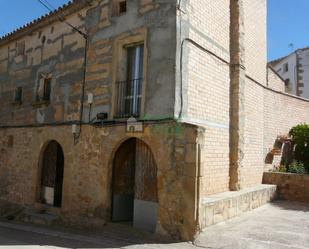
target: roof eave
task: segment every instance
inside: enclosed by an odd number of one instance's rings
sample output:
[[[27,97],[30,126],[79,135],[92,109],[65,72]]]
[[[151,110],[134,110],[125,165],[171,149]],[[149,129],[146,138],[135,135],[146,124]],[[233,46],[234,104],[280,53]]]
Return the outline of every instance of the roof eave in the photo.
[[[59,14],[61,13],[61,17],[65,17],[89,5],[90,4],[86,1],[84,1],[74,0],[60,7],[56,10],[38,18],[31,22],[13,31],[2,37],[0,37],[0,46],[3,46],[11,42],[19,39],[27,35],[30,35],[40,29],[57,21],[60,21],[60,17]]]

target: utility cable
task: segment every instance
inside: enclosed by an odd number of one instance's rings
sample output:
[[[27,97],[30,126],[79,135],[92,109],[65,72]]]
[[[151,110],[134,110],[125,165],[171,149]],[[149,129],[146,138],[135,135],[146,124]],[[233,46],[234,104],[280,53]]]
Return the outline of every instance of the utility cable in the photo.
[[[87,61],[88,41],[88,35],[67,21],[66,21],[64,16],[59,13],[58,18],[60,22],[64,22],[66,24],[81,35],[85,40],[85,48],[84,59],[84,63],[83,68],[84,66],[83,75],[82,90],[80,102],[81,106],[80,109],[79,128],[78,134],[74,136],[74,144],[76,144],[77,143],[82,131],[83,117],[84,103],[85,91],[86,75]],[[43,6],[52,13],[56,13],[56,9],[46,0],[36,0]]]

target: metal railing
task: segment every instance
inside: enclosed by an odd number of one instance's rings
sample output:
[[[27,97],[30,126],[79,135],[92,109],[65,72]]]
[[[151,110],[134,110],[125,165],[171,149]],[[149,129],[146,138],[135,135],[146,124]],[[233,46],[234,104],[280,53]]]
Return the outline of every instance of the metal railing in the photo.
[[[141,110],[142,88],[142,84],[143,80],[144,79],[140,78],[139,79],[135,79],[126,81],[120,81],[116,82],[116,99],[115,101],[116,105],[115,114],[115,118],[120,118],[139,117],[140,115]]]

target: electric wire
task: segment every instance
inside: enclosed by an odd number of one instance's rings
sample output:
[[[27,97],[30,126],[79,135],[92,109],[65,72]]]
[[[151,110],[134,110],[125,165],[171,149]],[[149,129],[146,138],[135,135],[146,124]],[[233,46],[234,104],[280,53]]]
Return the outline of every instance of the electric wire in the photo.
[[[77,28],[67,21],[66,21],[64,16],[62,14],[61,17],[59,12],[58,14],[58,18],[60,22],[64,22],[66,24],[81,35],[85,40],[85,46],[84,59],[83,68],[84,66],[83,75],[82,90],[80,102],[81,104],[80,109],[79,128],[78,134],[74,136],[74,144],[76,144],[81,135],[82,129],[83,120],[84,102],[85,94],[86,74],[87,62],[88,42],[88,35],[79,29]],[[52,13],[56,12],[56,9],[46,0],[36,0],[41,4],[48,10]]]

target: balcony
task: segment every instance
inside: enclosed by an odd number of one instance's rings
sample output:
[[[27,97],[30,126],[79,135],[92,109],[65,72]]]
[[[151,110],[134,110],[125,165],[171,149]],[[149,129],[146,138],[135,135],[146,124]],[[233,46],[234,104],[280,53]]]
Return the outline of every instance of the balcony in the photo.
[[[142,88],[143,79],[141,78],[137,78],[139,79],[135,79],[127,81],[120,81],[116,82],[116,95],[115,103],[116,105],[114,118],[126,118],[133,117],[137,118],[140,117],[141,111]]]

